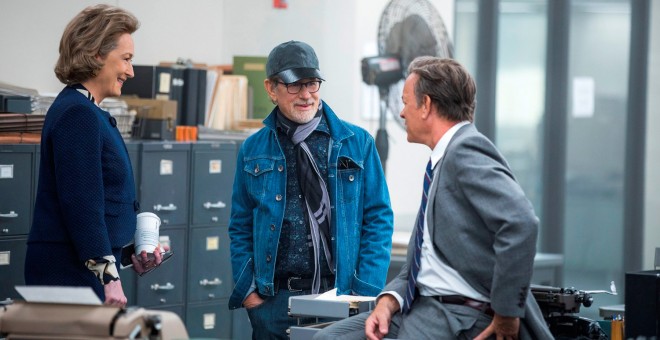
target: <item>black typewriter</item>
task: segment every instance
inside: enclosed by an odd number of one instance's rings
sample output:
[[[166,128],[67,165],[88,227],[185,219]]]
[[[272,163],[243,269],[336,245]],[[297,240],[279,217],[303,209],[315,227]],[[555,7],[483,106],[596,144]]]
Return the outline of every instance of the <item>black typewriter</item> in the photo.
[[[581,340],[586,339],[594,339],[603,340],[608,339],[608,337],[597,322],[577,315],[581,306],[590,307],[593,302],[593,294],[606,293],[606,294],[617,295],[614,282],[611,282],[610,291],[601,290],[589,291],[578,290],[574,288],[561,288],[548,286],[532,285],[530,289],[542,312],[550,330],[557,340],[577,339]]]

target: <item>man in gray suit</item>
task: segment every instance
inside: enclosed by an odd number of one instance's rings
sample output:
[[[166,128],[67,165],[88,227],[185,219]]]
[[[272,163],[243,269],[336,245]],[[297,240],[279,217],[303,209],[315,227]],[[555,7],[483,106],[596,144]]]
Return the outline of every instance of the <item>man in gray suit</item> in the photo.
[[[529,292],[539,223],[532,206],[515,179],[505,159],[488,139],[477,131],[472,123],[475,105],[476,85],[466,69],[454,60],[420,56],[411,63],[402,96],[404,107],[400,115],[406,122],[408,142],[427,145],[432,151],[425,179],[425,188],[418,218],[408,249],[407,261],[398,276],[387,284],[379,296],[374,310],[337,322],[317,334],[315,339],[364,339],[400,338],[412,339],[552,339],[537,303]]]

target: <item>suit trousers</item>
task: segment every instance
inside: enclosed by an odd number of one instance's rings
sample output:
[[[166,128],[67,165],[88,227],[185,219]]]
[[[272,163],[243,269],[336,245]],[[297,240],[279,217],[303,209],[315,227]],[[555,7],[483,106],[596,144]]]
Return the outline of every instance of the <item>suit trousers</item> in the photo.
[[[433,297],[418,296],[413,302],[410,313],[404,315],[398,312],[393,315],[386,338],[391,339],[431,339],[436,340],[473,339],[491,323],[492,318],[484,313],[467,306],[441,303]],[[352,340],[365,339],[365,322],[371,312],[365,312],[355,316],[339,321],[325,328],[314,336],[313,340]],[[495,339],[494,335],[489,338]]]

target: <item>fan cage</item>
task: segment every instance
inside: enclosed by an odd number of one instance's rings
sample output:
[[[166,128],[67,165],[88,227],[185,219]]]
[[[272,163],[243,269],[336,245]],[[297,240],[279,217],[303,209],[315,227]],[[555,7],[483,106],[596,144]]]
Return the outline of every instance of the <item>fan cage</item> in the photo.
[[[423,20],[429,28],[435,42],[435,52],[434,56],[444,58],[453,58],[453,46],[443,21],[437,9],[427,0],[392,0],[387,5],[383,11],[378,28],[378,47],[379,55],[383,56],[388,55],[395,55],[400,58],[405,78],[409,64],[414,58],[420,56],[413,52],[411,55],[401,55],[401,48],[407,39],[415,39],[418,37],[412,36],[400,36],[401,41],[397,41],[397,46],[387,46],[389,36],[394,26],[402,22],[407,18],[413,16],[417,16]],[[387,107],[400,127],[404,128],[403,123],[398,115],[402,107],[401,99],[401,95],[403,91],[404,80],[400,80],[399,82],[392,84],[387,92],[389,97],[384,99]]]

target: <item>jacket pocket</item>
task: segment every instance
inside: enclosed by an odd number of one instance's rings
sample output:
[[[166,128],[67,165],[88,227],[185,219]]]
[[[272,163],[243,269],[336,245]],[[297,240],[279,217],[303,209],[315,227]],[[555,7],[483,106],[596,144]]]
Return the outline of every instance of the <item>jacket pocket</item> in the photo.
[[[249,191],[253,196],[262,197],[268,190],[270,185],[272,185],[273,172],[275,165],[275,160],[265,158],[246,160],[243,170],[246,176],[246,184]]]
[[[349,203],[350,202],[354,202],[359,195],[360,194],[363,168],[361,162],[357,162],[350,158],[345,156],[340,156],[338,160],[338,180],[340,198],[341,202]]]

